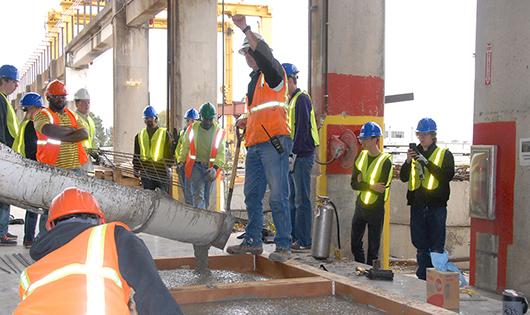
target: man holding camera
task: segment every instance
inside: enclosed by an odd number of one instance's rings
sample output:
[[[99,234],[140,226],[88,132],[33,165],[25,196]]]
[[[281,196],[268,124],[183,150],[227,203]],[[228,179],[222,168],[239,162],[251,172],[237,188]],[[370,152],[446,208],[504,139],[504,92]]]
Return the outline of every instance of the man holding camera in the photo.
[[[416,247],[418,267],[416,273],[419,279],[426,280],[426,268],[433,267],[430,255],[431,252],[443,253],[445,245],[447,206],[450,194],[450,182],[454,176],[454,157],[448,149],[437,147],[436,143],[437,127],[435,121],[430,118],[424,118],[419,121],[416,134],[421,145],[411,143],[407,154],[407,158],[401,169],[400,178],[403,182],[408,182],[407,204],[411,206],[410,223],[412,244]]]
[[[262,242],[263,216],[263,201],[268,183],[270,190],[270,196],[269,201],[273,219],[277,231],[274,241],[276,245],[276,250],[268,256],[270,260],[284,262],[291,258],[291,222],[289,204],[289,184],[288,180],[289,156],[293,145],[288,122],[288,94],[285,71],[282,66],[274,57],[270,48],[260,34],[252,32],[246,22],[246,16],[238,14],[232,17],[234,24],[244,32],[245,38],[239,53],[245,56],[248,66],[253,69],[248,87],[247,100],[248,116],[238,121],[238,127],[246,130],[246,144],[248,149],[246,161],[244,191],[249,222],[246,227],[244,239],[240,245],[227,247],[227,252],[231,254],[243,254],[248,253],[259,254],[263,252]]]

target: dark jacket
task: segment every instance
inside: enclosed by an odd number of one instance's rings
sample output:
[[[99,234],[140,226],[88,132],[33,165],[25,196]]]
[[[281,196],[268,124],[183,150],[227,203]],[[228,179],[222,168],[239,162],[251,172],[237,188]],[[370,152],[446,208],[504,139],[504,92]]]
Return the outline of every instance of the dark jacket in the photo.
[[[454,176],[454,158],[452,153],[446,149],[441,167],[434,165],[434,163],[429,163],[425,166],[428,170],[439,182],[439,186],[433,190],[428,190],[421,186],[416,190],[407,192],[407,204],[415,206],[434,208],[439,207],[446,207],[450,196],[450,182]],[[409,180],[411,168],[411,163],[405,162],[402,166],[400,173],[400,179],[404,182],[408,182]],[[432,143],[426,152],[421,145],[417,146],[418,151],[428,159],[437,147],[435,143]]]
[[[308,95],[304,93],[301,93],[296,100],[295,109],[295,133],[293,141],[293,146],[292,153],[297,154],[298,157],[307,157],[315,154],[315,146],[311,131],[311,116],[312,106],[311,101]],[[301,89],[297,89],[291,94],[291,100]]]
[[[13,144],[14,140],[9,131],[7,123],[8,111],[8,104],[2,95],[0,95],[0,142],[10,147],[11,148]],[[4,94],[0,92],[0,94],[6,95]]]
[[[160,278],[159,274],[152,257],[148,249],[142,240],[131,232],[121,226],[116,226],[115,231],[115,236],[120,272],[122,276],[130,287],[134,289],[135,293],[134,298],[136,305],[139,314],[182,314],[180,307]],[[34,260],[38,260],[55,250],[66,244],[87,229],[95,226],[90,224],[77,222],[65,222],[58,225],[49,231],[42,237],[37,240],[30,250],[30,255]]]

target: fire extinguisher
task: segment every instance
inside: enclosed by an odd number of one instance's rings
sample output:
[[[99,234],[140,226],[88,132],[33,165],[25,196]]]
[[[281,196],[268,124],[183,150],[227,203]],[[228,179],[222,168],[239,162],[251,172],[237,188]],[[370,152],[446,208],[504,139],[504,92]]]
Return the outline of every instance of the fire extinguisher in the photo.
[[[318,204],[315,208],[314,213],[311,255],[317,259],[324,259],[328,258],[330,253],[331,237],[333,218],[333,211],[335,214],[337,224],[338,244],[339,249],[341,248],[340,241],[340,229],[337,210],[335,206],[327,196],[319,196]]]
[[[476,163],[473,167],[471,171],[472,175],[472,181],[470,186],[471,190],[470,196],[471,200],[471,204],[475,206],[475,211],[483,212],[481,211],[487,211],[487,202],[486,200],[488,183],[487,180],[487,169],[485,165],[487,161],[482,155],[474,157]]]

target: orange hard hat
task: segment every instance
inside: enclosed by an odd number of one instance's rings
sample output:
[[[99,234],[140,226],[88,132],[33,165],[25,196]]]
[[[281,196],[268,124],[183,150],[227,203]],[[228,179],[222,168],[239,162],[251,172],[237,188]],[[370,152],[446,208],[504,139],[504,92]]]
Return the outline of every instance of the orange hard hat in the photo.
[[[48,220],[46,224],[47,229],[50,230],[53,228],[52,222],[61,217],[74,214],[97,214],[101,219],[97,222],[101,224],[106,223],[105,215],[102,213],[98,202],[91,194],[85,191],[73,187],[66,189],[52,200],[48,215]]]
[[[68,93],[66,87],[64,83],[58,80],[53,80],[53,81],[49,83],[47,87],[46,96],[51,95],[67,95]]]

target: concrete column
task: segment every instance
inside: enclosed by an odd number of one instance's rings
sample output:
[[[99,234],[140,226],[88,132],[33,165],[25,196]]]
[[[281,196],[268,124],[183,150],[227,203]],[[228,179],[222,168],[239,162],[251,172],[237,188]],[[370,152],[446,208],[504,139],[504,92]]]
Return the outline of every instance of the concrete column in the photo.
[[[525,275],[530,274],[528,231],[530,224],[528,205],[530,201],[528,190],[530,183],[530,167],[521,158],[521,140],[530,138],[530,90],[528,90],[530,57],[528,53],[530,20],[530,7],[527,1],[521,0],[512,1],[508,7],[494,0],[477,1],[477,19],[474,122],[473,145],[497,145],[497,160],[495,202],[495,220],[471,218],[471,239],[470,284],[487,289],[501,291],[505,288],[514,289],[523,292],[527,297],[530,293],[530,285]]]
[[[132,153],[134,150],[134,137],[141,129],[145,127],[142,117],[142,111],[148,104],[149,81],[148,44],[148,33],[147,24],[140,28],[128,27],[126,23],[125,10],[121,10],[127,1],[125,0],[113,0],[113,23],[114,85],[114,121],[113,125],[114,151]]]
[[[68,104],[68,108],[74,111],[76,110],[74,99],[74,94],[81,88],[86,88],[86,83],[88,78],[89,72],[88,67],[80,69],[73,68],[69,67],[65,67],[65,82],[67,89],[69,93],[68,100],[69,100]]]
[[[383,129],[384,88],[384,0],[379,0],[311,0],[310,28],[311,64],[311,90],[317,116],[326,115],[320,134],[320,145],[318,155],[320,161],[329,161],[332,157],[329,148],[329,140],[332,135],[339,135],[345,128],[357,132],[365,122],[376,121]],[[355,206],[356,194],[350,187],[352,168],[344,169],[337,161],[327,166],[320,166],[316,187],[316,194],[329,196],[338,209],[341,233],[341,245],[344,256],[352,257],[350,246],[351,222]],[[332,246],[337,248],[336,231],[332,232]]]

